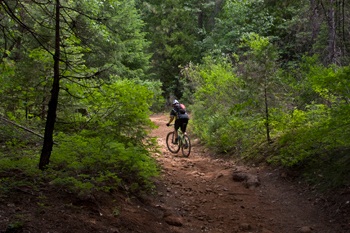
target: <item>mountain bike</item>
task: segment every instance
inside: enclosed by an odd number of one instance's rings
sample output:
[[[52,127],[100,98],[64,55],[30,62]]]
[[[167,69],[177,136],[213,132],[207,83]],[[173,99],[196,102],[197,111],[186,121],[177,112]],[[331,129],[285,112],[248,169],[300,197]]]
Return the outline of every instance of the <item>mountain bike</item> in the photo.
[[[178,139],[176,142],[175,133],[176,132],[172,131],[167,134],[166,141],[167,148],[168,148],[170,152],[174,153],[178,153],[180,150],[181,149],[183,156],[187,157],[190,155],[191,149],[191,144],[190,139],[188,135],[183,133],[179,127],[178,131]]]

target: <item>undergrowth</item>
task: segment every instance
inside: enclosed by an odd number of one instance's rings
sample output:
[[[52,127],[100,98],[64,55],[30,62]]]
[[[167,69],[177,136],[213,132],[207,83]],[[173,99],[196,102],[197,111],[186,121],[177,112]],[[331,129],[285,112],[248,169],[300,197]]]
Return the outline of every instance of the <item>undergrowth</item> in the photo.
[[[22,143],[3,143],[0,152],[0,193],[5,196],[12,191],[22,187],[30,188],[32,190],[37,190],[41,187],[49,185],[56,188],[67,192],[85,196],[97,191],[107,192],[114,191],[121,191],[133,195],[141,195],[144,193],[152,192],[154,187],[153,178],[158,176],[158,168],[148,149],[140,145],[126,144],[113,141],[112,138],[104,137],[86,137],[82,134],[78,135],[70,135],[61,134],[57,139],[61,143],[54,147],[50,164],[45,171],[38,170],[38,164],[41,146],[40,148],[38,143],[34,148],[32,143],[26,145]],[[151,141],[148,141],[149,147],[154,146]]]
[[[195,88],[193,105],[189,106],[193,113],[192,127],[195,134],[209,147],[219,153],[223,153],[252,161],[256,163],[262,162],[290,170],[297,170],[303,179],[323,190],[327,190],[350,186],[350,119],[350,94],[349,90],[350,76],[350,67],[341,67],[333,66],[325,67],[319,64],[316,57],[304,57],[299,66],[289,70],[280,70],[273,73],[272,77],[265,77],[264,82],[256,85],[263,76],[257,76],[257,72],[248,73],[240,72],[239,67],[234,67],[224,59],[207,59],[205,64],[189,67],[187,73]]]

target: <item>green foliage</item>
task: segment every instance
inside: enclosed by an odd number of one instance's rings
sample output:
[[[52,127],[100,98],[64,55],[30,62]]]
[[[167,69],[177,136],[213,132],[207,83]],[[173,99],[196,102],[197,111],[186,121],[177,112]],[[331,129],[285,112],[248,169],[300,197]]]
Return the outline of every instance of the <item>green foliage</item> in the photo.
[[[225,1],[220,17],[217,19],[216,26],[212,33],[212,36],[207,38],[204,42],[204,46],[208,47],[206,51],[214,54],[221,55],[221,53],[229,54],[234,53],[238,53],[239,49],[239,45],[244,34],[255,33],[261,35],[267,36],[273,26],[274,17],[270,14],[266,8],[263,8],[263,1],[249,0],[245,1],[228,0],[230,1]]]
[[[350,185],[350,170],[349,168],[350,164],[349,149],[342,148],[333,151],[330,155],[325,158],[322,158],[311,162],[309,168],[306,169],[305,176],[306,179],[320,189],[327,190],[342,187],[346,187]]]
[[[191,64],[183,69],[183,74],[190,80],[190,84],[194,91],[192,129],[207,145],[219,151],[251,158],[261,159],[264,155],[268,162],[291,168],[302,168],[307,179],[311,182],[318,182],[327,188],[349,185],[349,155],[350,137],[348,114],[349,116],[349,67],[325,66],[319,64],[316,56],[312,57],[306,57],[299,63],[284,70],[277,70],[277,51],[266,38],[253,33],[249,33],[242,37],[245,53],[235,68],[226,59],[210,58],[204,59],[202,64],[195,66]],[[264,130],[267,120],[272,139],[269,143],[262,143]]]
[[[348,103],[350,96],[350,91],[348,87],[350,86],[350,77],[349,79],[350,71],[350,66],[345,67],[341,67],[331,66],[327,68],[320,66],[313,66],[310,72],[310,81],[316,93],[317,93],[323,98],[327,101],[337,104],[338,103]]]
[[[162,83],[161,84],[160,80],[156,81],[150,81],[146,80],[140,81],[141,80],[137,81],[136,82],[143,86],[147,88],[153,96],[153,98],[147,101],[150,107],[150,110],[153,112],[159,112],[163,110],[164,110],[165,103],[165,99],[163,98]]]
[[[60,135],[62,143],[53,152],[53,158],[47,175],[51,177],[53,184],[61,185],[75,192],[82,193],[86,192],[88,193],[94,190],[101,190],[105,191],[116,190],[120,188],[124,189],[132,193],[137,193],[146,190],[150,190],[154,187],[150,179],[158,175],[158,170],[155,161],[149,156],[149,152],[144,148],[130,144],[126,144],[115,142],[113,136],[92,136],[91,132],[84,131],[79,135]]]
[[[55,171],[52,178],[55,184],[68,185],[72,191],[82,193],[98,189],[106,191],[118,188],[122,188],[134,193],[152,189],[151,178],[157,175],[157,168],[155,162],[150,158],[147,145],[152,146],[152,142],[146,138],[148,129],[154,126],[149,118],[150,107],[159,104],[160,82],[120,79],[111,76],[115,83],[102,85],[97,89],[90,89],[86,92],[77,92],[85,97],[79,101],[79,106],[84,108],[87,114],[81,117],[79,125],[85,129],[78,133],[73,133],[62,124],[61,129],[70,134],[61,134],[57,139],[61,144],[53,151],[52,168]],[[69,89],[74,90],[79,88],[71,84]],[[77,119],[76,114],[67,116]]]
[[[298,112],[299,120],[298,124],[292,123],[295,126],[281,136],[278,142],[280,148],[279,155],[272,157],[270,161],[280,163],[285,166],[291,167],[300,166],[307,167],[309,179],[314,182],[321,181],[318,177],[322,177],[322,183],[328,187],[333,187],[341,185],[349,185],[349,157],[348,153],[350,146],[350,142],[349,138],[350,134],[349,130],[345,130],[349,127],[350,121],[343,116],[349,115],[350,106],[344,106],[334,109],[329,109],[324,106],[315,107],[305,112]]]
[[[71,89],[71,85],[80,85],[80,89],[99,85],[102,79],[108,83],[111,75],[127,78],[145,79],[145,74],[149,67],[150,54],[145,53],[149,43],[145,40],[145,33],[141,30],[144,26],[133,0],[114,1],[65,1],[61,2],[61,41],[60,46],[61,60],[60,64],[61,90],[65,91],[66,96],[60,96],[60,101],[69,102],[66,98],[76,95],[79,88]],[[11,10],[21,22],[21,27],[17,26],[15,20],[9,15],[5,14],[2,26],[6,26],[6,30],[1,30],[1,41],[4,47],[0,48],[1,57],[0,70],[1,68],[0,81],[5,84],[0,87],[1,110],[3,114],[11,114],[18,118],[28,118],[38,117],[43,120],[46,116],[52,81],[54,42],[54,16],[55,2],[39,3],[30,1],[19,4],[7,3]],[[59,111],[72,111],[71,105],[59,104]]]
[[[191,129],[210,146],[222,152],[234,152],[245,156],[262,148],[271,153],[268,160],[286,166],[308,168],[309,179],[323,178],[325,183],[337,185],[346,184],[349,160],[349,134],[348,130],[350,66],[324,65],[329,63],[348,64],[350,45],[347,41],[349,30],[348,4],[341,4],[336,8],[330,4],[320,4],[316,1],[296,1],[230,0],[222,1],[146,0],[118,0],[100,1],[91,0],[87,1],[61,1],[61,41],[60,83],[61,88],[55,129],[57,133],[60,147],[55,149],[54,165],[51,171],[56,184],[69,187],[76,192],[89,192],[95,189],[109,190],[114,185],[135,190],[148,185],[147,177],[152,177],[152,169],[142,171],[146,165],[132,154],[141,154],[140,158],[147,157],[146,147],[153,143],[147,139],[147,130],[153,126],[148,117],[151,111],[161,111],[165,105],[163,96],[174,95],[192,106]],[[54,41],[54,2],[18,1],[6,1],[7,5],[1,4],[0,58],[0,113],[9,119],[41,132],[46,115],[52,80]],[[1,172],[10,174],[18,168],[25,181],[31,182],[34,172],[37,151],[38,141],[6,124],[0,125],[1,161]],[[271,135],[271,144],[261,143],[267,130]],[[6,174],[2,182],[15,183]],[[129,172],[137,178],[131,180],[124,174]],[[16,18],[5,12],[8,5]],[[332,31],[331,22],[333,18],[337,30]],[[334,9],[334,18],[327,13]],[[95,176],[89,177],[88,171],[94,172]],[[63,139],[69,139],[77,145],[70,143]],[[213,57],[203,57],[209,53]]]
[[[322,184],[323,188],[338,187],[344,185],[349,185],[349,162],[350,158],[348,154],[350,146],[350,131],[348,130],[350,122],[347,116],[350,114],[350,108],[348,102],[348,77],[349,67],[338,68],[334,67],[327,68],[317,65],[312,65],[309,70],[308,80],[306,80],[312,88],[314,92],[320,94],[317,99],[321,103],[313,103],[305,106],[304,109],[294,109],[291,114],[284,115],[284,126],[278,139],[278,153],[270,157],[270,162],[281,164],[288,167],[303,167],[306,172],[307,179],[311,182]]]
[[[314,152],[323,147],[320,136],[323,132],[320,129],[321,125],[320,120],[327,118],[327,111],[323,105],[318,106],[317,105],[309,107],[311,108],[307,111],[294,110],[287,122],[287,125],[285,129],[284,134],[280,137],[278,141],[281,145],[280,156],[277,156],[277,159],[280,159],[282,164],[286,166],[293,166],[301,162],[302,163],[306,160],[311,156],[318,153]]]
[[[200,54],[199,49],[196,43],[200,37],[197,14],[199,13],[198,7],[204,8],[203,3],[198,3],[195,1],[172,0],[161,1],[157,0],[140,1],[138,8],[142,11],[143,20],[146,22],[145,29],[148,33],[146,38],[152,42],[150,46],[149,51],[153,54],[151,58],[153,66],[150,71],[153,78],[161,80],[163,86],[164,96],[167,98],[170,94],[174,94],[178,98],[182,97],[183,86],[179,79],[181,67],[191,61],[194,62],[199,61]]]
[[[38,157],[33,155],[33,154],[38,151],[26,149],[25,152],[22,147],[18,147],[14,150],[7,149],[2,148],[0,155],[0,172],[1,176],[0,181],[0,191],[1,195],[6,195],[10,191],[22,187],[29,187],[35,191],[38,187],[38,182],[41,178],[40,173],[38,175],[37,161]]]
[[[77,16],[77,22],[79,29],[79,35],[84,43],[89,43],[91,52],[87,53],[85,58],[89,67],[102,67],[107,70],[99,75],[107,79],[111,75],[116,75],[125,78],[145,78],[145,74],[149,67],[149,59],[151,54],[145,52],[150,44],[145,39],[146,33],[142,30],[145,23],[141,20],[141,16],[135,6],[135,1],[131,0],[114,0],[112,1],[95,2],[91,1],[76,2],[78,9],[84,9],[84,12],[91,14],[98,20],[93,20],[89,17]]]
[[[247,149],[252,139],[261,137],[261,117],[256,114],[252,114],[252,106],[254,106],[254,100],[250,98],[249,94],[245,89],[245,82],[234,74],[229,62],[225,59],[221,60],[214,60],[208,57],[203,65],[187,68],[187,73],[195,89],[195,99],[194,103],[191,107],[193,113],[192,128],[197,135],[206,142],[209,146],[214,147],[219,151],[223,152],[234,151],[241,153]]]
[[[112,134],[119,142],[127,142],[131,139],[140,142],[145,138],[145,128],[152,126],[152,124],[149,118],[150,108],[158,97],[153,91],[156,89],[156,84],[150,89],[152,82],[147,82],[123,79],[124,80],[116,80],[113,84],[101,86],[99,89],[93,89],[81,101],[81,106],[85,106],[87,113],[87,128],[93,129],[96,134],[107,135]]]
[[[87,115],[82,116],[80,112],[60,111],[57,116],[66,120],[65,124],[58,123],[56,129],[61,132],[53,139],[59,144],[54,147],[51,164],[45,172],[39,174],[37,169],[38,155],[38,149],[32,145],[40,146],[36,137],[28,133],[24,134],[18,129],[0,124],[3,133],[0,138],[1,145],[0,172],[4,178],[0,181],[3,193],[23,185],[35,188],[44,183],[48,183],[81,195],[86,195],[97,190],[107,191],[120,189],[135,194],[153,190],[153,178],[158,175],[158,168],[155,161],[151,158],[149,152],[154,146],[154,142],[147,137],[148,130],[154,126],[149,117],[150,107],[159,104],[160,88],[160,83],[151,81],[119,79],[115,77],[110,78],[114,80],[113,84],[104,84],[97,88],[91,88],[83,89],[79,84],[65,83],[72,93],[82,98],[74,98],[63,95],[67,109],[72,109],[71,106],[78,106],[86,110]],[[93,85],[97,83],[92,81],[86,84]],[[36,149],[36,151],[30,150],[28,148]]]

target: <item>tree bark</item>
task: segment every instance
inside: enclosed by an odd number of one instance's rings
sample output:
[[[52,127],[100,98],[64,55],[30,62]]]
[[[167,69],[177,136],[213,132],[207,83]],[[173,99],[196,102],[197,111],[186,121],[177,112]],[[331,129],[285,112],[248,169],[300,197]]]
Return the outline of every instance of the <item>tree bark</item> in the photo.
[[[264,92],[265,109],[265,117],[266,123],[265,121],[266,134],[266,138],[268,143],[271,143],[270,131],[269,116],[269,107],[268,100],[267,81],[268,83],[266,73],[265,75]]]
[[[335,3],[335,0],[330,0],[330,7],[328,12],[329,30],[329,41],[328,45],[329,61],[332,63],[336,63],[336,56],[337,58],[336,52],[337,54],[336,47],[336,28],[335,11],[334,7]]]
[[[56,0],[56,8],[55,31],[55,44],[54,65],[54,74],[52,87],[51,92],[51,98],[49,102],[48,107],[47,117],[45,129],[43,146],[40,159],[39,169],[44,170],[49,163],[52,150],[53,146],[53,137],[54,127],[56,119],[56,113],[57,109],[59,92],[60,84],[59,82],[60,78],[59,68],[60,52],[60,30],[59,32],[60,26],[60,1]]]

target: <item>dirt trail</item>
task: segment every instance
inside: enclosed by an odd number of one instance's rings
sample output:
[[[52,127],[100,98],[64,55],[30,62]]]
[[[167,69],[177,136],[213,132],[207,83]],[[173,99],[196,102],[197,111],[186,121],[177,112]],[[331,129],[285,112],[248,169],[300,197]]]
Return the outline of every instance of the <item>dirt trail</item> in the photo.
[[[161,153],[155,156],[163,168],[162,179],[159,189],[160,195],[158,201],[155,205],[163,211],[165,220],[170,226],[173,233],[205,232],[216,233],[222,232],[227,233],[252,232],[271,233],[315,232],[320,233],[342,233],[340,229],[335,229],[330,218],[318,207],[316,199],[292,183],[281,179],[277,172],[269,172],[262,168],[248,168],[237,164],[233,161],[222,159],[216,159],[206,150],[193,140],[193,149],[189,158],[181,157],[181,154],[171,154],[166,148],[165,139],[166,135],[171,129],[165,126],[168,119],[166,114],[152,116],[152,121],[156,123],[159,127],[153,131],[152,135],[158,137],[158,142],[161,147]],[[233,174],[245,175],[253,181],[250,185],[245,182],[238,182],[233,180]],[[255,182],[258,176],[260,185]]]
[[[166,134],[172,129],[165,126],[168,119],[167,114],[163,114],[150,117],[159,127],[152,132],[153,137],[157,137],[160,148],[160,153],[154,155],[162,167],[161,177],[157,182],[158,192],[137,198],[132,195],[128,195],[123,192],[95,192],[90,195],[77,195],[66,190],[59,190],[54,186],[49,185],[36,190],[25,184],[8,193],[4,192],[0,197],[0,233],[20,232],[47,233],[199,233],[205,232],[216,233],[350,233],[350,189],[335,195],[335,201],[330,202],[317,196],[313,196],[308,189],[282,178],[278,171],[273,171],[260,167],[249,168],[238,164],[231,160],[217,158],[206,150],[193,139],[193,150],[190,157],[186,158],[170,153],[167,149],[165,143]],[[238,183],[238,179],[245,180]]]

